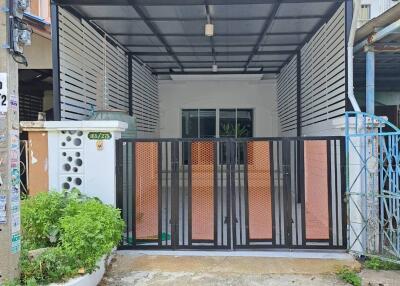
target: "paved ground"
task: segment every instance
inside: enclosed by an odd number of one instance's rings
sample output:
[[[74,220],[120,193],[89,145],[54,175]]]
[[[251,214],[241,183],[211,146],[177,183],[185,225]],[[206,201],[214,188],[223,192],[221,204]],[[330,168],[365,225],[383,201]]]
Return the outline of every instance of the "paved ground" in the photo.
[[[326,285],[347,285],[337,279],[335,273],[341,266],[347,266],[358,269],[360,265],[348,257],[341,259],[328,259],[316,258],[312,259],[300,258],[264,257],[250,256],[226,256],[226,254],[215,256],[163,255],[151,255],[140,253],[133,253],[121,252],[116,257],[101,285],[105,286],[128,285],[178,285],[211,285],[215,286],[224,285],[296,285],[303,286]]]
[[[379,271],[363,270],[360,275],[363,281],[363,285],[374,286],[399,286],[400,284],[400,271]]]

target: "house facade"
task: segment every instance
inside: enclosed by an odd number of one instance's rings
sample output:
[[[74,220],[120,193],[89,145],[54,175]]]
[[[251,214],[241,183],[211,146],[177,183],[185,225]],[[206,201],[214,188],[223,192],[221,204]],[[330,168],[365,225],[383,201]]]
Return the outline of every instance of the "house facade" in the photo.
[[[299,1],[251,0],[228,1],[214,0],[206,2],[194,0],[93,1],[57,0],[51,6],[52,25],[53,115],[55,121],[68,122],[49,145],[61,147],[55,161],[59,168],[51,175],[56,189],[73,188],[76,181],[87,187],[94,179],[89,170],[75,165],[78,147],[85,151],[85,140],[91,140],[94,131],[87,127],[82,131],[78,125],[103,111],[118,110],[135,117],[137,134],[136,138],[115,138],[115,161],[115,205],[120,208],[127,224],[121,248],[217,249],[276,248],[349,249],[359,253],[372,250],[363,244],[372,235],[365,230],[363,216],[359,211],[365,202],[360,193],[372,190],[377,194],[375,180],[381,169],[356,156],[374,152],[367,137],[386,123],[373,115],[362,113],[353,92],[352,49],[357,21],[352,21],[354,9],[351,1],[303,0]],[[371,108],[371,92],[366,92],[365,109]],[[106,140],[97,140],[96,152],[101,152]],[[353,187],[356,198],[348,203],[346,199]],[[364,139],[355,143],[351,141],[351,136]],[[367,157],[380,158],[383,151],[379,153]],[[383,226],[385,218],[376,214]],[[364,48],[363,38],[357,40]],[[358,121],[365,125],[360,130]],[[74,147],[75,138],[80,144]]]

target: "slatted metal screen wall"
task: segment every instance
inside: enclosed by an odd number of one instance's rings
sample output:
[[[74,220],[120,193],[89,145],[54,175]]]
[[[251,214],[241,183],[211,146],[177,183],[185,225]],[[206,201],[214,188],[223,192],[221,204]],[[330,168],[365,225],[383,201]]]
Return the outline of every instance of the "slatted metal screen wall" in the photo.
[[[136,118],[138,131],[139,136],[149,137],[153,137],[157,135],[159,123],[159,107],[158,86],[158,82],[157,78],[147,66],[141,64],[134,60],[132,61],[132,95],[133,113]]]
[[[300,52],[301,89],[300,112],[301,127],[316,127],[318,123],[325,122],[337,117],[345,115],[345,98],[346,88],[345,71],[346,67],[345,56],[345,7],[343,3],[334,14],[331,19],[320,28],[317,32],[304,46]],[[291,60],[281,71],[278,77],[278,108],[281,130],[283,136],[296,136],[297,126],[297,58],[295,55]]]
[[[326,24],[322,26],[309,42],[301,49],[301,123],[302,127],[309,126],[344,115],[345,111],[345,87],[346,83],[345,78],[345,8],[343,4]]]
[[[283,68],[278,76],[277,84],[278,94],[278,112],[280,123],[281,128],[281,132],[286,136],[296,136],[297,130],[297,55],[291,59],[291,61]]]
[[[74,16],[64,9],[59,8],[59,45],[60,67],[60,91],[61,113],[62,120],[83,120],[88,118],[91,114],[93,110],[106,109],[117,109],[128,111],[128,58],[124,51],[119,47],[110,43],[105,37],[99,33],[87,22]]]
[[[129,110],[128,79],[128,57],[124,51],[121,48],[113,46],[109,41],[106,41],[107,46],[105,51],[107,64],[106,69],[106,90],[105,103],[104,105],[106,109],[110,108],[122,110],[127,111]]]

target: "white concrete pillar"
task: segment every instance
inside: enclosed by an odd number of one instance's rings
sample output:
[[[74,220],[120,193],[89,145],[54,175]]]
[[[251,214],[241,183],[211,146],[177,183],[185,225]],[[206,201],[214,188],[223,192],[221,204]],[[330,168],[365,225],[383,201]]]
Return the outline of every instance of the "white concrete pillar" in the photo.
[[[54,121],[52,122],[23,122],[21,125],[25,131],[48,131],[48,167],[49,189],[58,191],[69,190],[76,188],[85,194],[91,197],[97,197],[105,203],[116,206],[116,140],[121,138],[121,134],[128,126],[125,122],[113,121]]]

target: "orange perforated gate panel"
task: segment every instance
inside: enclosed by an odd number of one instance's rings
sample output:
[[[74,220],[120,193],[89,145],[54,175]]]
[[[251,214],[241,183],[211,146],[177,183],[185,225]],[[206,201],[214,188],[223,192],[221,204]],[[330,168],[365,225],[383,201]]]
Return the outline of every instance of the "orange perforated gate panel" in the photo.
[[[329,223],[328,200],[328,170],[327,147],[327,141],[304,141],[304,162],[305,198],[305,210],[306,232],[306,239],[314,240],[329,239]]]
[[[192,162],[192,240],[214,240],[214,159],[214,142],[195,142],[191,144]]]
[[[135,165],[136,171],[136,192],[135,196],[136,234],[136,239],[151,240],[157,239],[158,235],[158,155],[158,144],[153,142],[138,142],[135,149],[136,155]]]
[[[248,159],[248,201],[249,223],[249,239],[272,239],[272,217],[271,194],[270,158],[269,146],[269,142],[261,142],[249,142],[247,147]]]

